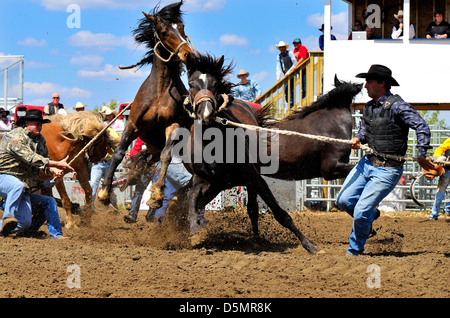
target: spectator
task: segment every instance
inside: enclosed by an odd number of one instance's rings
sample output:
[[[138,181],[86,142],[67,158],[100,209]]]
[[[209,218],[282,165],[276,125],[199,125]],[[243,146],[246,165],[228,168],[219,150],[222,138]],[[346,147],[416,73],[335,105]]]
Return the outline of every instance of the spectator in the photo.
[[[446,167],[443,174],[439,178],[438,185],[438,189],[431,212],[430,220],[437,220],[439,215],[440,207],[442,202],[445,198],[446,191],[450,181],[450,171],[449,167]],[[450,156],[450,137],[444,141],[445,142],[435,150],[434,157],[437,158],[437,163],[447,161]],[[445,220],[450,223],[450,201],[444,206]]]
[[[54,185],[53,177],[62,177],[65,173],[74,171],[67,162],[67,158],[58,162],[50,159],[44,138],[41,134],[42,125],[51,121],[43,118],[42,110],[32,109],[26,112],[25,116],[20,117],[17,122],[18,128],[12,130],[3,136],[0,146],[0,196],[6,199],[4,203],[4,213],[0,231],[3,236],[7,236],[13,232],[17,232],[26,235],[34,235],[47,220],[48,232],[52,238],[63,238],[62,229],[56,203],[54,198],[36,193],[43,187],[50,187]],[[39,178],[45,175],[48,179],[43,182]]]
[[[292,51],[286,49],[290,46],[283,41],[280,41],[276,47],[280,52],[277,56],[276,74],[277,82],[279,81],[288,74],[294,69],[297,62],[295,57]],[[294,81],[295,80],[291,79],[290,84],[290,101],[288,101],[288,83],[285,84],[285,100],[290,103],[290,107],[292,108],[294,103]]]
[[[358,31],[363,31],[363,26],[361,21],[360,20],[356,20],[355,23],[353,30],[353,31],[357,32]],[[348,37],[348,40],[352,40],[352,33],[351,31]]]
[[[426,38],[447,39],[450,34],[450,24],[447,22],[443,20],[444,12],[441,10],[436,10],[434,13],[435,21],[431,22],[428,26],[426,32]]]
[[[0,108],[0,130],[11,130],[12,128],[12,123],[8,116],[10,112],[4,109],[5,108]]]
[[[301,64],[304,61],[309,57],[308,49],[304,46],[303,46],[300,38],[298,38],[293,41],[294,49],[294,57],[295,55],[297,61],[297,65]],[[302,69],[302,99],[305,98],[306,94],[306,69]]]
[[[394,17],[399,21],[393,27],[391,35],[392,39],[402,39],[403,37],[403,11],[399,10],[397,14],[394,14]],[[410,39],[415,37],[415,30],[413,24],[410,24],[410,28],[409,33],[410,31],[409,37]]]
[[[105,177],[108,171],[111,164],[112,155],[115,149],[110,148],[108,152],[104,158],[99,163],[92,165],[91,174],[90,185],[92,189],[92,207],[95,211],[95,200],[100,183],[101,179]],[[108,207],[112,212],[118,213],[117,201],[115,196],[113,193],[111,196],[111,203]],[[115,138],[119,138],[118,134],[113,128],[109,127],[106,133],[108,133]]]
[[[319,46],[322,51],[324,50],[324,34],[320,35],[319,38]],[[323,33],[324,33],[324,24],[322,24],[321,28],[318,30],[321,31]],[[331,40],[336,40],[336,38],[332,33],[331,36]],[[330,30],[332,30],[333,26],[332,28],[332,25]]]
[[[250,73],[242,69],[237,75],[240,81],[234,91],[234,96],[238,99],[245,100],[243,101],[253,102],[258,99],[262,93],[258,83],[256,81],[247,79]]]
[[[399,86],[398,82],[393,78],[391,70],[384,65],[372,65],[367,73],[359,73],[356,77],[366,79],[365,87],[371,100],[365,104],[360,127],[352,141],[351,148],[360,149],[361,145],[366,143],[377,155],[369,153],[362,158],[351,171],[345,180],[336,200],[337,205],[353,217],[353,228],[349,238],[349,247],[346,252],[351,255],[359,255],[363,253],[366,241],[372,233],[372,223],[379,215],[376,208],[385,197],[395,188],[403,173],[403,166],[404,160],[389,159],[382,156],[384,154],[404,157],[408,148],[408,132],[410,128],[415,129],[418,142],[417,156],[419,165],[425,169],[433,169],[435,165],[427,157],[427,151],[430,147],[430,131],[426,122],[411,105],[401,99],[401,97],[390,92],[391,86]]]
[[[45,116],[48,116],[56,114],[60,112],[65,113],[63,112],[67,113],[65,108],[63,104],[60,103],[60,97],[58,93],[54,93],[52,96],[52,102],[48,103],[44,108],[44,110],[43,112]]]
[[[105,112],[103,112],[104,119],[107,125],[113,120],[116,116],[117,115],[115,111],[108,107],[105,107],[101,110]],[[116,132],[120,134],[122,134],[124,130],[124,121],[118,118],[114,122],[110,127],[111,128]]]
[[[84,111],[87,106],[80,102],[77,102],[76,106],[72,108],[78,112],[80,111]]]

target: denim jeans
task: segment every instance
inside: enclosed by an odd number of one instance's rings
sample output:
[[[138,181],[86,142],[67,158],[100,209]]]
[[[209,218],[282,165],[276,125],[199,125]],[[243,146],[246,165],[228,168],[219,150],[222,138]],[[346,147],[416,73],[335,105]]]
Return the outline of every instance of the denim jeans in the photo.
[[[14,233],[18,232],[28,234],[32,234],[38,231],[41,226],[47,221],[48,231],[52,238],[56,238],[62,236],[62,228],[57,208],[56,201],[51,197],[33,193],[31,194],[26,193],[24,184],[17,178],[10,175],[0,174],[0,196],[6,198],[3,208],[4,212],[3,219],[7,216],[15,217],[18,221],[18,225],[13,231]]]
[[[102,161],[92,166],[91,170],[91,174],[90,185],[92,189],[92,207],[94,210],[94,203],[100,184],[102,178],[105,178],[108,171],[111,163],[111,159],[109,159],[104,162]],[[111,196],[111,203],[115,206],[117,206],[117,201],[115,198],[115,196]]]
[[[30,194],[31,207],[33,212],[33,216],[31,225],[29,229],[25,232],[33,233],[37,232],[40,227],[47,221],[48,232],[51,237],[56,238],[63,236],[62,232],[62,228],[56,202],[54,198],[52,197],[34,193]]]
[[[365,243],[370,233],[371,226],[375,216],[377,206],[395,187],[401,178],[403,171],[403,166],[397,167],[377,167],[373,166],[370,160],[365,155],[351,171],[347,177],[338,195],[336,202],[339,208],[344,210],[353,217],[353,227],[349,239],[349,247],[347,251],[349,254],[356,255],[363,253]]]
[[[6,174],[0,174],[0,196],[4,198],[3,211],[4,209],[3,219],[6,217],[14,217],[19,221],[15,231],[23,231],[27,229],[31,226],[32,219],[31,206],[29,194],[25,192],[25,187],[24,183],[14,176]],[[1,228],[2,219],[0,223]]]
[[[163,217],[171,199],[173,198],[178,190],[187,184],[190,180],[192,176],[186,169],[180,158],[174,157],[171,162],[168,168],[166,175],[165,186],[164,190],[162,207],[155,211],[155,217],[159,218]],[[156,182],[159,176],[160,164],[159,162],[156,168],[157,170],[154,176],[153,182]]]
[[[446,172],[445,174],[439,177],[438,186],[438,190],[435,197],[431,212],[430,219],[438,219],[438,216],[440,209],[441,204],[445,197],[446,190],[449,184],[450,179],[448,175],[450,174]],[[449,211],[450,213],[450,202],[447,202],[445,206],[444,207],[444,212],[448,213]]]

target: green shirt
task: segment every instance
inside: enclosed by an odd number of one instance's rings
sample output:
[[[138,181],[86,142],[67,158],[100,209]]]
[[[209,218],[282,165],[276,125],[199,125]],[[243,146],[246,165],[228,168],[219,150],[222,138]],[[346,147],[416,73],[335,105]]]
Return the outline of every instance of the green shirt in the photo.
[[[3,136],[0,145],[0,174],[7,174],[15,176],[22,181],[29,190],[38,188],[42,182],[39,179],[39,171],[47,166],[50,160],[46,143],[45,138],[41,135],[33,137],[30,131],[25,128],[19,127],[14,129]]]

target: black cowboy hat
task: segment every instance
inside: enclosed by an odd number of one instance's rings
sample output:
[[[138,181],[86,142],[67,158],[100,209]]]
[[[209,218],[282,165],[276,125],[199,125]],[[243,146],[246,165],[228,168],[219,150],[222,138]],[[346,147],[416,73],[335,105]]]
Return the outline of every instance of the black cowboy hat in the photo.
[[[7,113],[5,114],[8,115],[9,115],[10,111],[6,110],[2,107],[0,107],[0,113],[3,112]]]
[[[324,24],[323,23],[320,29],[318,30],[322,32],[324,31]],[[332,28],[334,27],[330,26],[330,30],[334,29]]]
[[[384,80],[392,86],[400,86],[396,80],[392,77],[392,72],[388,67],[381,65],[377,64],[373,64],[375,65],[372,65],[367,73],[361,73],[355,76],[358,78],[375,79],[377,79]]]
[[[39,109],[29,109],[31,110],[27,110],[25,115],[18,118],[17,120],[17,124],[18,126],[22,125],[27,121],[35,121],[40,122],[44,124],[49,123],[51,123],[52,122],[48,119],[44,119],[43,116],[43,112]]]

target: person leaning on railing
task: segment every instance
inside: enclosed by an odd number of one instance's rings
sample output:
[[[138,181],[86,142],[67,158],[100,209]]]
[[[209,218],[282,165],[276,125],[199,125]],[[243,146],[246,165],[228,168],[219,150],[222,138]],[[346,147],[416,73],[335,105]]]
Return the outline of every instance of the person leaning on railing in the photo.
[[[428,25],[426,32],[426,38],[431,39],[429,38],[446,39],[449,37],[450,33],[450,24],[447,22],[443,20],[444,13],[440,10],[436,10],[434,14],[435,20]]]

